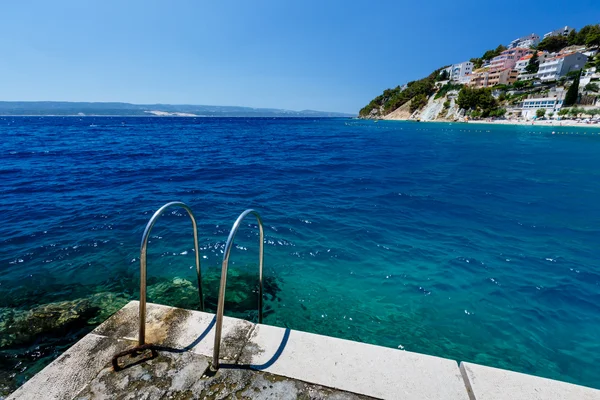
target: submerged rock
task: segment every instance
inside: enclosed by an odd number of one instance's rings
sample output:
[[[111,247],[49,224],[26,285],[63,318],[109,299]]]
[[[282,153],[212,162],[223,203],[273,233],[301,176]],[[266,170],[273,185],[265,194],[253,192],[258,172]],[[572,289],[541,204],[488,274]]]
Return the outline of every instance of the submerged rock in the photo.
[[[98,293],[85,298],[50,303],[37,306],[29,310],[23,310],[8,308],[0,308],[0,347],[29,343],[37,339],[39,335],[47,335],[56,336],[64,334],[69,331],[81,329],[89,325],[94,325],[100,323],[126,304],[126,299],[111,293]]]
[[[231,267],[228,277],[225,304],[225,310],[227,315],[237,316],[252,319],[257,314],[258,300],[258,272],[249,272]],[[181,308],[198,310],[200,304],[197,283],[178,277],[168,281],[160,281],[147,287],[147,300],[149,301]],[[220,279],[220,271],[213,270],[207,272],[203,277],[203,290],[206,312],[216,312]],[[264,301],[279,301],[278,295],[281,290],[277,279],[271,276],[263,276],[263,295]],[[264,313],[268,314],[270,310],[267,304],[264,304]]]

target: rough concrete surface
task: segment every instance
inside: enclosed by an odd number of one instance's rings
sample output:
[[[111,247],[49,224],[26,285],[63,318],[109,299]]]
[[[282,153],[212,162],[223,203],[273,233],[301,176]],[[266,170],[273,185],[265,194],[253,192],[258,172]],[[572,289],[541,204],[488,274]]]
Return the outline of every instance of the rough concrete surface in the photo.
[[[462,362],[460,370],[456,361],[286,329],[256,324],[233,318],[224,318],[220,369],[215,374],[209,369],[214,341],[214,315],[152,304],[148,304],[147,343],[152,343],[154,351],[148,350],[134,357],[127,355],[120,357],[121,371],[114,372],[111,362],[113,355],[136,346],[138,330],[138,302],[131,302],[27,382],[6,399],[78,399],[82,400],[125,399],[356,399],[497,400],[519,399],[600,400],[600,391],[570,384]]]
[[[114,354],[122,351],[132,344],[124,341],[108,338],[93,334],[88,334],[58,358],[9,396],[7,400],[17,399],[26,400],[36,400],[69,399],[94,377],[111,359]]]

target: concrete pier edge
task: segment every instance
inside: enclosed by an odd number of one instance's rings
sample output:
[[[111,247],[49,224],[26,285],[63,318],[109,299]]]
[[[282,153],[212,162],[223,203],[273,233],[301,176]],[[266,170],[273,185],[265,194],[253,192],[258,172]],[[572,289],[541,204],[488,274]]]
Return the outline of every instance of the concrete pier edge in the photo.
[[[498,400],[519,399],[600,400],[600,390],[515,372],[437,357],[261,324],[225,317],[223,325],[221,368],[214,377],[205,376],[212,354],[215,318],[213,314],[148,303],[147,341],[160,346],[160,357],[146,362],[140,362],[125,371],[113,372],[110,361],[113,355],[136,345],[139,302],[132,301],[87,335],[13,393],[6,399],[94,399],[136,395],[132,391],[138,391],[148,398],[203,396],[219,396],[219,390],[231,390],[243,398],[254,398],[264,391],[275,398],[293,398],[300,394],[317,398],[353,399]]]

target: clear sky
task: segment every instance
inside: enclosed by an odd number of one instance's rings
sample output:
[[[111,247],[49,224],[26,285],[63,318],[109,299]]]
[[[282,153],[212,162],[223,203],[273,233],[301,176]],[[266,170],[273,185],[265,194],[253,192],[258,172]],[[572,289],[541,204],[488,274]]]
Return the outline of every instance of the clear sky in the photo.
[[[547,0],[536,2],[517,0],[492,1],[388,0],[170,0],[4,0],[0,9],[0,100],[120,101],[138,103],[204,104],[356,112],[384,89],[423,77],[438,67],[480,56],[485,50],[532,32],[540,34],[567,25],[579,28],[587,24],[600,23],[600,0]]]

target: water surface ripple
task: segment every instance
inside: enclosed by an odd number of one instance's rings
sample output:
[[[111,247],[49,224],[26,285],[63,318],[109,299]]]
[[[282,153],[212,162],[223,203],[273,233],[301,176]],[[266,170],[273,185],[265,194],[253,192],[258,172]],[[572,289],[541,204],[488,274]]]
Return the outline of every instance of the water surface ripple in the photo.
[[[340,119],[292,119],[1,117],[0,122],[0,273],[0,381],[3,393],[12,390],[98,323],[98,310],[82,323],[19,341],[12,330],[13,322],[46,304],[81,299],[100,292],[106,305],[113,295],[126,300],[137,296],[139,241],[147,220],[160,205],[177,199],[190,205],[198,217],[203,269],[218,276],[219,260],[230,226],[241,211],[252,206],[261,212],[266,225],[266,273],[278,281],[280,292],[265,301],[270,310],[265,323],[514,370],[600,388],[600,265],[597,247],[600,236],[600,129],[554,128],[360,121]],[[175,210],[159,220],[149,245],[149,284],[180,278],[194,282],[194,259],[189,220],[183,212]],[[255,274],[257,252],[255,224],[249,220],[240,231],[232,257],[233,267]],[[179,294],[149,300],[182,306]]]

